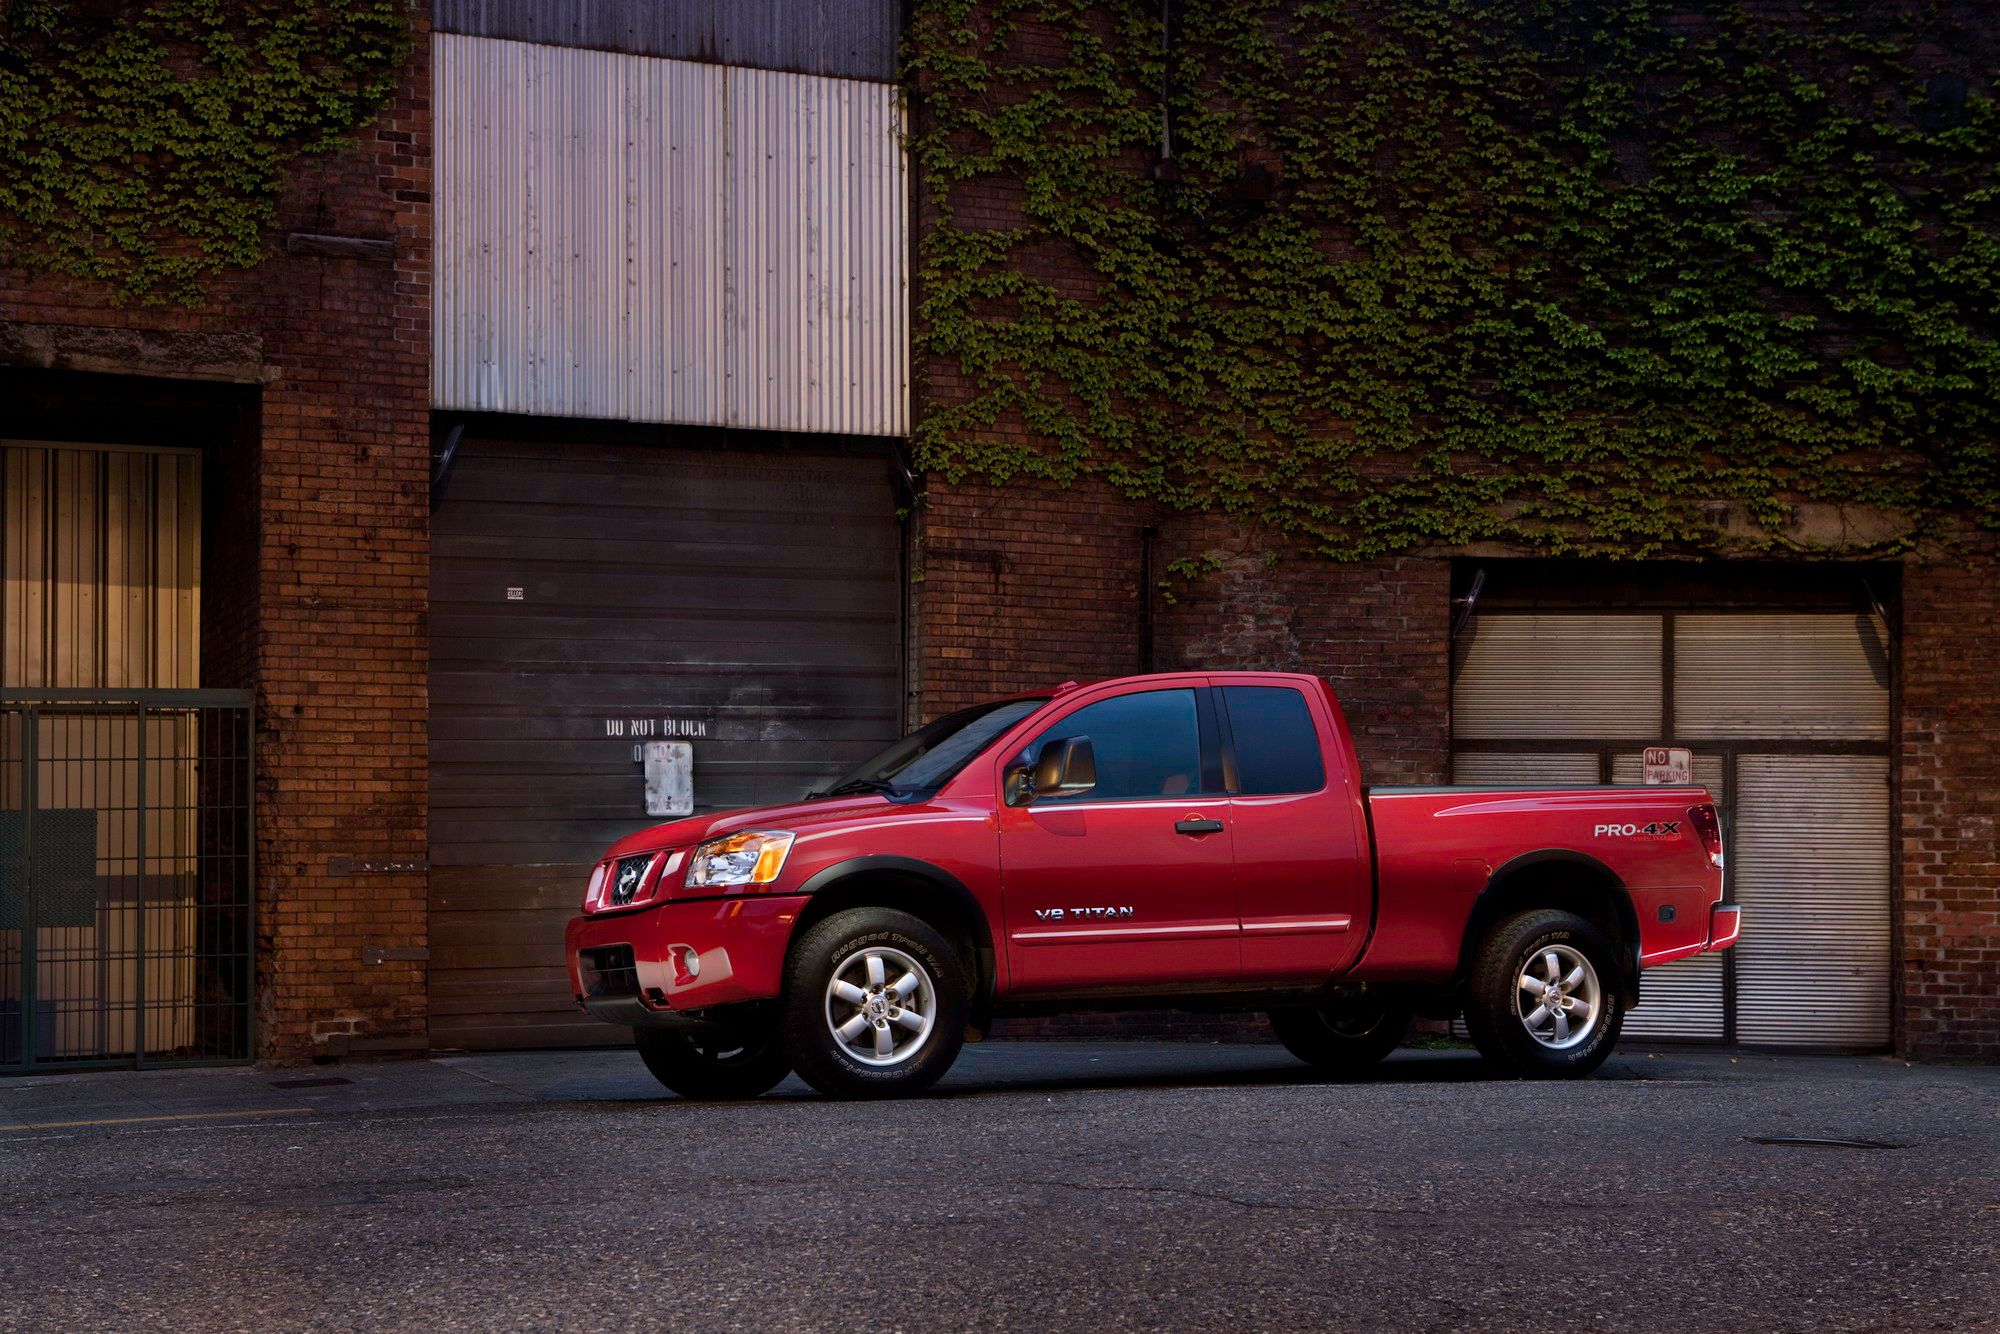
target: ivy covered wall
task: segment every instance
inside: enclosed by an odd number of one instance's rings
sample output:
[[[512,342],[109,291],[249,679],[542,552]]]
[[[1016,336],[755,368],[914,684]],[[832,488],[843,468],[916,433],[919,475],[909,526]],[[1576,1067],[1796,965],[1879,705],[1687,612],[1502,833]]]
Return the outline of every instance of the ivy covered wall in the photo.
[[[327,151],[351,137],[394,93],[410,51],[407,0],[7,0],[0,4],[0,263],[97,282],[126,298],[196,304],[215,273],[254,266],[265,257],[286,170],[299,156]]]
[[[947,480],[1098,479],[1161,508],[1254,517],[1306,548],[1341,560],[1491,541],[1549,553],[1877,555],[1937,544],[1981,546],[2000,526],[2000,118],[1995,99],[1997,15],[1970,0],[1896,6],[1516,0],[1099,0],[917,0],[907,51],[923,209],[917,337],[929,381],[916,444],[921,463]]]

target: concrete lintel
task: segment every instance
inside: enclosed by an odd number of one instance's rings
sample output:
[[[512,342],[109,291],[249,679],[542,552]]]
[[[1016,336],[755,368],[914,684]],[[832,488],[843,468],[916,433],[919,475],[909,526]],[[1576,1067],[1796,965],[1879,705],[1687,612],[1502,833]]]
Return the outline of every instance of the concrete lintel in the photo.
[[[261,337],[255,333],[169,331],[122,327],[43,324],[0,321],[0,365],[18,367],[263,385],[279,378],[278,370],[265,362]]]

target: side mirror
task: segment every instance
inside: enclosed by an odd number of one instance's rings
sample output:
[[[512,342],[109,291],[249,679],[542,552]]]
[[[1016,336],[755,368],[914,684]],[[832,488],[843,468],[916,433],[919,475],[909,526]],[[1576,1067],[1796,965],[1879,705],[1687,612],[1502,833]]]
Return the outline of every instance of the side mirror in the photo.
[[[1092,749],[1089,736],[1068,736],[1042,747],[1042,753],[1034,761],[1034,795],[1039,796],[1079,796],[1098,785],[1098,752]]]
[[[1093,744],[1086,735],[1059,740],[1044,747],[1034,767],[1034,790],[1036,796],[1069,796],[1090,792],[1096,784],[1097,778]]]
[[[1022,805],[1036,797],[1079,795],[1090,791],[1096,786],[1097,776],[1092,742],[1085,735],[1052,741],[1044,745],[1031,765],[1016,766],[1007,772],[1007,796],[1009,805]]]

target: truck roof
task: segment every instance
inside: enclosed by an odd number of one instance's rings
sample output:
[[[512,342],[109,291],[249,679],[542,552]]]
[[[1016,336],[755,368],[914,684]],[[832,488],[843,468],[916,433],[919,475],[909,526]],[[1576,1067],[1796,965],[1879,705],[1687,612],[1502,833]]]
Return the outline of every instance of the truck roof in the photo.
[[[1290,679],[1303,683],[1319,683],[1323,679],[1311,673],[1266,669],[1236,669],[1222,670],[1193,667],[1177,671],[1142,673],[1084,680],[1069,680],[1053,685],[1022,691],[998,698],[1009,699],[1053,696],[1081,688],[1157,680],[1177,679],[1193,676],[1222,678],[1269,679],[1274,677]]]

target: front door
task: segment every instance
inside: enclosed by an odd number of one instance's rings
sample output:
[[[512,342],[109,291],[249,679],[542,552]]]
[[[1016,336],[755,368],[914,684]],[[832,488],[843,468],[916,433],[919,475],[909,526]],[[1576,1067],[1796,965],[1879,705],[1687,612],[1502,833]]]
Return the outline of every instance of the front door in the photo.
[[[1235,902],[1229,804],[1223,793],[1208,693],[1193,683],[1183,687],[1135,689],[1083,699],[1011,761],[1067,737],[1090,737],[1098,779],[1092,791],[1069,797],[1039,798],[1022,807],[1001,807],[1001,861],[1007,945],[1017,990],[1047,995],[1154,988],[1163,983],[1228,986],[1240,975],[1241,960]]]

